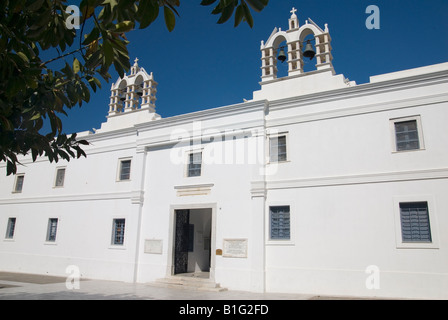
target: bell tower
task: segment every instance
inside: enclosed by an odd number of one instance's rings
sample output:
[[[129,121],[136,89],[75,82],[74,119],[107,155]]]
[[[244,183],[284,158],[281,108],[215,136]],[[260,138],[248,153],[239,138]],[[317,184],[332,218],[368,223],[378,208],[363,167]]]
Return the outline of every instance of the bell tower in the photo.
[[[112,84],[109,108],[109,116],[117,115],[123,112],[129,112],[141,109],[148,109],[155,113],[155,106],[157,87],[158,83],[154,80],[153,73],[148,74],[145,70],[138,65],[138,58],[136,58],[134,64],[131,68],[131,75],[126,75],[113,84]]]
[[[298,9],[292,8],[288,24],[289,29],[285,31],[275,28],[266,43],[261,42],[262,82],[277,79],[277,55],[279,51],[279,44],[286,40],[288,71],[288,76],[300,74],[304,73],[304,63],[307,58],[315,59],[316,63],[315,66],[317,70],[329,69],[333,70],[331,50],[331,39],[327,23],[324,30],[323,30],[309,18],[306,20],[304,25],[300,26],[296,13]],[[311,43],[314,42],[314,49]]]
[[[324,29],[319,26],[309,17],[301,26],[296,13],[298,9],[292,8],[286,32],[276,26],[266,42],[261,41],[261,90],[254,92],[254,100],[280,98],[316,92],[331,88],[338,88],[356,84],[340,75],[336,75],[333,65],[332,47],[328,24],[325,24]],[[278,63],[286,62],[288,67],[287,76],[278,77]]]
[[[138,65],[139,58],[136,58],[132,67],[131,66],[130,74],[118,79],[111,87],[111,92],[107,122],[102,124],[101,128],[96,132],[100,132],[124,128],[139,123],[156,120],[162,118],[155,111],[155,103],[158,83],[154,79],[153,73],[148,74],[145,69]]]

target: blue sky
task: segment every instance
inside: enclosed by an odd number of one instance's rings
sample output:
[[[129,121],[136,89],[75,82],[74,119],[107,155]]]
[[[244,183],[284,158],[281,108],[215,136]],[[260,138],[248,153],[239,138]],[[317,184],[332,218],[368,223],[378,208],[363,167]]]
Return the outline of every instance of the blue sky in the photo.
[[[155,109],[163,118],[238,103],[251,98],[253,91],[260,89],[261,64],[260,41],[267,40],[274,27],[287,28],[291,8],[296,7],[300,25],[309,17],[321,27],[328,23],[332,42],[335,72],[361,84],[368,82],[370,76],[444,62],[448,62],[448,0],[333,0],[321,1],[271,0],[268,6],[260,13],[253,12],[254,25],[252,29],[244,22],[238,28],[233,28],[233,18],[223,25],[216,24],[218,16],[211,15],[212,6],[202,7],[199,0],[182,0],[175,29],[171,33],[167,31],[162,16],[145,30],[134,30],[128,34],[131,62],[138,56],[140,65],[153,74],[159,84]],[[111,67],[112,81],[104,84],[102,89],[93,94],[89,103],[69,111],[69,117],[62,116],[64,131],[68,133],[97,129],[106,121],[111,85],[119,76]],[[380,30],[367,30],[365,23],[370,14],[365,13],[368,5],[376,5],[380,10]],[[66,60],[71,64],[72,56]]]

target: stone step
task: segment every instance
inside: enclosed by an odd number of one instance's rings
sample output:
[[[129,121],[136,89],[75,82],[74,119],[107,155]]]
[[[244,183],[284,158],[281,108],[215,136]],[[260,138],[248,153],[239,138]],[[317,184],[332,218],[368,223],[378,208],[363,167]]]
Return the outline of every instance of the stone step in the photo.
[[[158,279],[150,284],[160,287],[174,288],[183,289],[194,290],[209,291],[213,291],[217,292],[226,291],[228,288],[223,288],[217,283],[209,279],[189,277],[176,276],[169,277]]]

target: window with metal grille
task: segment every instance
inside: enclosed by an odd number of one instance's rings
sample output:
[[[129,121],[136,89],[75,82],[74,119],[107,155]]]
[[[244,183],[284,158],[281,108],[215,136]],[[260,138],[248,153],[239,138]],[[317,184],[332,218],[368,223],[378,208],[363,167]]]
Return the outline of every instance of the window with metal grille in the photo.
[[[406,203],[400,203],[400,217],[401,221],[402,241],[405,242],[432,242],[428,206],[428,202],[408,202]]]
[[[24,175],[17,175],[16,177],[16,181],[14,189],[14,193],[15,192],[19,193],[22,192],[24,180]]]
[[[271,206],[270,209],[270,240],[290,240],[290,206]]]
[[[408,120],[410,121],[394,122],[395,129],[396,143],[396,151],[413,150],[420,149],[419,135],[418,134],[417,120]]]
[[[194,153],[190,153],[189,156],[188,167],[188,171],[187,173],[188,177],[192,177],[201,176],[202,156],[202,152],[196,152]]]
[[[8,221],[7,230],[5,238],[8,239],[12,239],[14,238],[14,234],[16,222],[16,218],[9,218]]]
[[[55,187],[62,187],[64,186],[65,174],[65,168],[59,168],[58,170],[57,168],[55,183]]]
[[[125,224],[125,219],[114,219],[113,222],[112,245],[122,245],[124,244]]]
[[[55,242],[56,240],[57,230],[58,222],[58,218],[50,218],[48,222],[47,234],[46,241],[51,242]]]
[[[286,139],[286,135],[281,135],[283,136],[271,137],[270,140],[270,162],[274,162],[285,161],[287,160]]]
[[[131,161],[132,160],[122,160],[120,163],[120,171],[119,180],[121,181],[126,180],[130,180]]]

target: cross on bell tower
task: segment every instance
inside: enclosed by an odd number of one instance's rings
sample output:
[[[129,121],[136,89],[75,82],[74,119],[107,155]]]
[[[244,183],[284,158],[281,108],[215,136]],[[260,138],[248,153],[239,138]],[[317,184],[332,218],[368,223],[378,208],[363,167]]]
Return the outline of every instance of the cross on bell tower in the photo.
[[[289,20],[289,30],[297,29],[299,26],[299,22],[297,17],[295,13],[298,10],[293,7],[291,11],[290,11],[292,15],[291,16]]]

